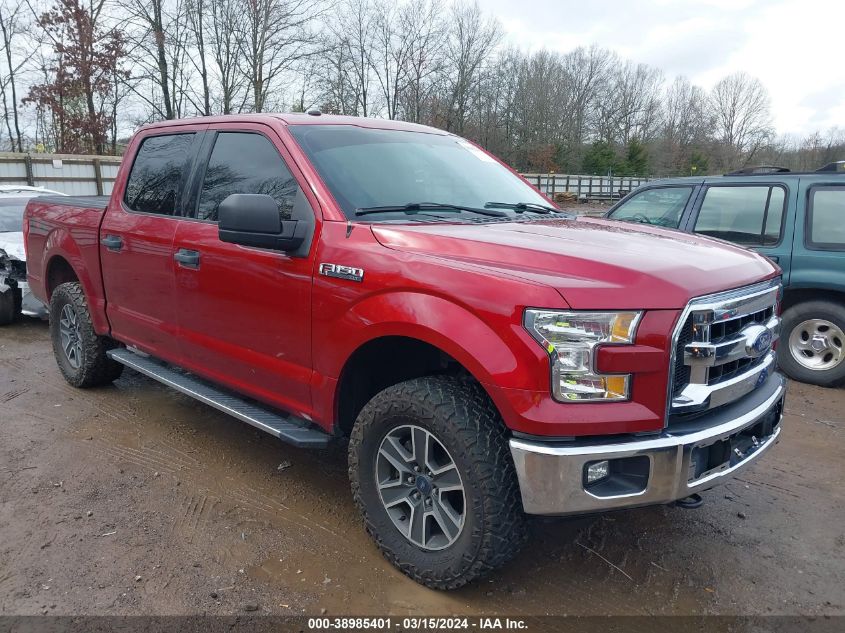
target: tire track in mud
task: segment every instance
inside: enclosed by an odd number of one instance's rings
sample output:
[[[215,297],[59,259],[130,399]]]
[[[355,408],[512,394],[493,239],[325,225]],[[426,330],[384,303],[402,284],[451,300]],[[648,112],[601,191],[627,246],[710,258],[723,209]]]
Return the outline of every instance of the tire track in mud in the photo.
[[[241,486],[226,491],[226,496],[235,500],[242,506],[262,514],[280,518],[310,532],[315,535],[320,534],[319,530],[329,535],[338,543],[345,544],[341,535],[329,528],[315,521],[309,517],[249,486]]]
[[[0,396],[0,403],[7,403],[16,398],[28,392],[30,387],[22,387],[17,389],[13,389]]]

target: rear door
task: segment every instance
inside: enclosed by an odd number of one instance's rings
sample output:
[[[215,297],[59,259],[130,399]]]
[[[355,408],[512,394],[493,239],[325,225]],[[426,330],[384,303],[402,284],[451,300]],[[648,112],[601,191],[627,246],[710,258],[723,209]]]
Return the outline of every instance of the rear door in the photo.
[[[721,239],[752,249],[772,259],[783,269],[784,281],[788,281],[791,262],[797,188],[783,181],[779,182],[769,180],[735,183],[716,180],[705,183],[691,213],[686,227],[687,231]]]
[[[314,213],[300,183],[304,182],[274,129],[263,124],[216,124],[203,145],[207,158],[197,176],[191,220],[179,226],[170,256],[179,258],[175,269],[176,301],[180,331],[180,347],[185,366],[198,374],[295,414],[310,414],[311,341],[310,322],[313,255],[294,256],[281,252],[224,243],[218,238],[217,209],[226,196],[237,193],[270,194],[276,201],[283,219],[290,219],[294,205],[308,205],[307,212]]]
[[[114,337],[161,358],[176,361],[178,348],[172,246],[177,229],[185,214],[186,187],[197,147],[205,125],[175,127],[172,131],[152,131],[135,140],[136,153],[128,152],[134,159],[125,179],[118,182],[100,229],[100,253],[108,316]]]
[[[840,289],[845,285],[845,185],[841,182],[827,182],[817,179],[802,179],[800,195],[800,199],[806,205],[804,217],[796,223],[795,251],[793,265],[795,272],[791,280],[794,287]]]

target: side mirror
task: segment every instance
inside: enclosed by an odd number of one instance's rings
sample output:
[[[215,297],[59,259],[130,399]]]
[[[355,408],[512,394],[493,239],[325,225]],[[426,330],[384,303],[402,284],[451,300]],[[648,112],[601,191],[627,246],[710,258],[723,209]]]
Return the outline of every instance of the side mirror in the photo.
[[[299,220],[281,220],[278,203],[270,196],[265,194],[231,194],[222,201],[218,209],[218,234],[221,241],[240,245],[284,251],[295,251],[301,246],[307,237],[308,229],[307,223]]]

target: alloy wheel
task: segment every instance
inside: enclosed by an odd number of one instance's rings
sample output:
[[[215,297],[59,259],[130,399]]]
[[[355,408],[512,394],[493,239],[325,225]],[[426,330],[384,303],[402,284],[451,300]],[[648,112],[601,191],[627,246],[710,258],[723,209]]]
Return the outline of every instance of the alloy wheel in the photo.
[[[383,438],[376,457],[376,481],[382,505],[396,528],[413,544],[425,550],[433,551],[447,548],[459,538],[464,526],[466,515],[466,497],[461,477],[454,460],[446,448],[430,431],[415,425],[403,425],[393,429]]]

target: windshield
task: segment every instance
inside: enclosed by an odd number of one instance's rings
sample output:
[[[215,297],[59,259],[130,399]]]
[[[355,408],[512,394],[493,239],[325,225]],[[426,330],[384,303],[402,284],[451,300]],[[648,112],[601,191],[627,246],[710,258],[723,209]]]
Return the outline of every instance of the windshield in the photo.
[[[0,198],[0,232],[19,232],[23,230],[23,216],[26,204],[29,198]]]
[[[420,221],[443,219],[482,220],[498,217],[512,217],[521,213],[549,213],[549,202],[506,168],[470,143],[458,137],[411,131],[384,130],[345,125],[292,125],[289,129],[324,181],[348,218],[378,222],[398,219]],[[479,213],[472,209],[494,209],[499,212]]]

